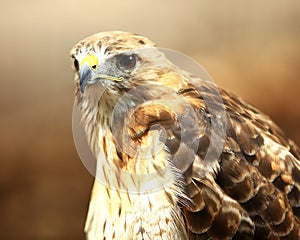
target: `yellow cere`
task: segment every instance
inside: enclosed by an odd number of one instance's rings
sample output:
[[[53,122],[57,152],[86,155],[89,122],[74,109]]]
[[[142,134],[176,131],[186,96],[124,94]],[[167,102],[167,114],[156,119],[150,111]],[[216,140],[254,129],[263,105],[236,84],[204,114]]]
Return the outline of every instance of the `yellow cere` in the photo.
[[[81,62],[80,66],[81,66],[87,62],[89,65],[91,69],[95,70],[97,68],[98,64],[98,58],[94,55],[90,55],[92,54],[86,56],[86,58],[85,56]]]

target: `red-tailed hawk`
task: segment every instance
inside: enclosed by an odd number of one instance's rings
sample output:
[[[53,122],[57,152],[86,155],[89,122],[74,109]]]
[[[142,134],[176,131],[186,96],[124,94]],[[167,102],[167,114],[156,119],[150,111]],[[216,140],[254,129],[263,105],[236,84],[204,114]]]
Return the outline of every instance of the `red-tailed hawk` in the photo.
[[[76,100],[82,114],[82,121],[90,148],[97,159],[97,174],[92,193],[85,231],[88,240],[126,240],[139,239],[143,240],[232,239],[300,239],[300,151],[293,141],[287,138],[280,128],[261,112],[238,97],[214,86],[211,82],[202,80],[173,64],[148,38],[124,32],[103,32],[89,37],[77,43],[71,51],[71,56],[74,60]]]

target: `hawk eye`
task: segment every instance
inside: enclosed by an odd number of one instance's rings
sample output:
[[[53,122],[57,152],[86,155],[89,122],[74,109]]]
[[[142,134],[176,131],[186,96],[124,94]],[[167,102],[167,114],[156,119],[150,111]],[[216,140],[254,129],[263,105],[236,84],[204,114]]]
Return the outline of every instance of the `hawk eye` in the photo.
[[[135,67],[137,62],[137,58],[135,54],[128,55],[124,54],[121,54],[116,57],[117,59],[117,67],[122,70],[129,70]]]

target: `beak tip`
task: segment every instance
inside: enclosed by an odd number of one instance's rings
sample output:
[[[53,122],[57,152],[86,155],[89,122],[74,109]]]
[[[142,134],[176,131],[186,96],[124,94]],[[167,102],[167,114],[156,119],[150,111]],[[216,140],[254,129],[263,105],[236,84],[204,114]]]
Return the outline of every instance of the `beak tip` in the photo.
[[[80,91],[83,95],[84,93],[84,86],[83,88],[81,84],[80,89]]]

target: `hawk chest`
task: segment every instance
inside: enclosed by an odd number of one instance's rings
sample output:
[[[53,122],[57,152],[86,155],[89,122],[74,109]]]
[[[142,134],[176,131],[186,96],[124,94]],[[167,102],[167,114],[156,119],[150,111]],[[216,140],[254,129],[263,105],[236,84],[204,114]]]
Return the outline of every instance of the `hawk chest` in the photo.
[[[169,240],[173,239],[177,240],[185,239],[185,233],[178,231],[178,226],[182,225],[182,221],[179,217],[178,214],[180,210],[170,205],[169,200],[165,197],[166,193],[161,192],[137,194],[126,192],[122,192],[112,189],[111,189],[96,181],[94,187],[86,227],[88,239],[122,239],[126,240],[139,239],[147,240],[158,239]]]
[[[139,153],[133,158],[129,158],[132,162],[127,166],[118,163],[119,158],[112,140],[110,132],[100,132],[99,139],[100,149],[97,160],[97,167],[96,180],[93,189],[86,226],[86,230],[88,239],[122,239],[126,240],[139,239],[181,240],[187,239],[182,217],[181,212],[177,204],[177,194],[180,190],[176,183],[171,169],[166,166],[164,174],[160,175],[156,174],[151,167],[152,163],[148,164],[146,168],[144,164],[139,164],[138,161],[145,161],[145,152]],[[168,178],[168,184],[164,184],[163,180]],[[133,168],[131,167],[134,165],[140,165]]]

